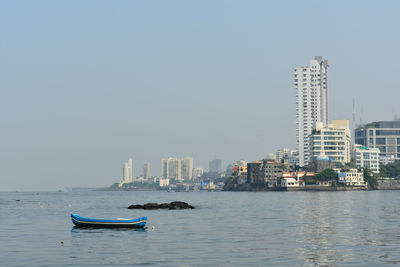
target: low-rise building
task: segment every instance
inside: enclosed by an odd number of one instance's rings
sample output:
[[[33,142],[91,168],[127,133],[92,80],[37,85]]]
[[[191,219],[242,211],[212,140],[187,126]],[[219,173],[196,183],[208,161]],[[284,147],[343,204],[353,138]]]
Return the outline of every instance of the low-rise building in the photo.
[[[200,188],[203,190],[213,190],[215,189],[215,185],[214,185],[213,181],[210,181],[206,182],[201,182],[200,184]]]
[[[321,186],[327,186],[327,187],[332,185],[332,182],[330,181],[316,181],[316,185]]]
[[[290,187],[297,187],[304,186],[304,181],[301,181],[294,178],[282,178],[281,181],[281,187],[287,188]]]
[[[170,183],[170,179],[166,178],[168,179],[159,179],[159,186],[162,187],[168,186]]]
[[[345,169],[336,169],[336,170],[338,174],[338,182],[343,184],[347,186],[366,186],[367,184],[364,180],[363,175],[363,171],[359,170],[355,168]]]

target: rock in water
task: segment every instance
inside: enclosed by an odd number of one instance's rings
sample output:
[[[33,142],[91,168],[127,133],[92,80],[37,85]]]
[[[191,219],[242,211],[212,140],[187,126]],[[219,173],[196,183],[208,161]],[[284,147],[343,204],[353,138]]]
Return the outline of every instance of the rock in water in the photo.
[[[194,207],[185,202],[179,201],[175,201],[170,203],[171,206],[176,208],[177,209],[194,209]]]
[[[159,205],[159,208],[162,209],[168,209],[172,206],[168,203],[163,203]]]
[[[142,205],[131,205],[127,208],[130,209],[144,209],[144,206]]]
[[[144,205],[143,208],[146,209],[158,209],[159,207],[160,206],[156,203],[148,203]]]
[[[149,210],[154,209],[179,209],[194,209],[195,207],[188,204],[188,203],[180,201],[173,201],[175,202],[168,203],[164,203],[160,204],[156,203],[147,203],[143,205],[134,204],[129,206],[128,209],[145,209]]]

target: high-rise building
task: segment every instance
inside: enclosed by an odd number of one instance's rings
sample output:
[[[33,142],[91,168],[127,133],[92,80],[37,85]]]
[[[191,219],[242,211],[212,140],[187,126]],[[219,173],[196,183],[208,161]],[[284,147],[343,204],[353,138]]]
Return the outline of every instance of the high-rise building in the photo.
[[[146,179],[150,178],[151,177],[150,164],[149,162],[148,162],[144,164],[143,171],[143,178]]]
[[[166,159],[161,159],[161,177],[166,178],[168,177],[168,160]]]
[[[220,159],[216,159],[209,162],[209,172],[220,173],[222,172],[222,161]]]
[[[331,161],[341,163],[349,163],[351,159],[351,137],[349,127],[349,120],[333,120],[331,124],[325,125],[321,122],[317,122],[313,132],[310,137],[310,156],[309,154],[310,161],[317,160],[321,157],[328,157]]]
[[[372,122],[359,127],[355,131],[355,144],[359,144],[366,147],[371,148],[378,148],[380,152],[379,154],[381,160],[391,159],[400,159],[400,120],[395,120],[393,121],[384,121]]]
[[[168,166],[168,176],[167,178],[179,179],[180,181],[181,177],[181,162],[179,159],[175,158],[170,158],[167,160]]]
[[[123,164],[123,174],[122,183],[131,183],[133,181],[132,176],[132,160],[130,157],[127,162]]]
[[[191,180],[193,176],[193,158],[189,157],[186,157],[181,159],[181,171],[182,179],[189,180]]]
[[[161,175],[163,178],[174,179],[192,179],[193,163],[193,159],[189,157],[186,157],[182,159],[174,158],[162,159],[161,162]]]
[[[299,155],[299,165],[304,166],[308,164],[309,160],[309,137],[311,134],[316,122],[321,122],[328,125],[328,77],[327,73],[328,65],[328,61],[324,59],[320,56],[316,56],[313,60],[310,61],[310,66],[298,67],[294,69],[294,86],[297,92],[296,94],[297,114],[297,132],[296,136]]]

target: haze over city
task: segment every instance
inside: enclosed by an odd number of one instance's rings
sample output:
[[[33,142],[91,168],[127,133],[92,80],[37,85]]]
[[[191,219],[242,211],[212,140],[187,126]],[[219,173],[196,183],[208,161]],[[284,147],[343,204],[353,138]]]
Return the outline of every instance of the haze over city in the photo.
[[[397,78],[400,65],[398,23],[399,2],[395,1],[336,1],[319,6],[320,1],[269,3],[262,1],[172,1],[118,2],[96,1],[79,2],[79,6],[66,2],[39,1],[9,2],[0,3],[0,70],[2,74],[0,106],[1,116],[0,191],[19,190],[52,190],[72,186],[106,187],[122,178],[122,163],[132,157],[134,176],[141,174],[144,163],[150,162],[152,174],[160,175],[161,158],[193,156],[195,166],[207,169],[209,160],[222,158],[223,166],[241,158],[249,161],[262,158],[281,147],[295,148],[296,122],[295,90],[293,84],[293,68],[309,64],[314,55],[329,59],[329,119],[352,119],[354,98],[357,123],[378,120],[391,120],[400,113],[398,102],[400,95]]]

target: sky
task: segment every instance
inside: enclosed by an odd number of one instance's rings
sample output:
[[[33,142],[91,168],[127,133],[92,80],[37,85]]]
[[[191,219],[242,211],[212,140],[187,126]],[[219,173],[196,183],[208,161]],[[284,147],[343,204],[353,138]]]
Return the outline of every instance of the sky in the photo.
[[[208,169],[208,161],[217,158],[222,159],[224,166],[236,160],[258,160],[282,147],[295,148],[295,90],[293,84],[293,68],[307,64],[316,55],[329,59],[329,119],[352,119],[354,98],[357,123],[391,119],[400,114],[399,98],[400,46],[400,1],[155,1],[0,1],[0,191],[58,190],[76,186],[105,187],[121,180],[123,163],[129,158],[133,159],[133,176],[141,175],[143,164],[150,161],[152,175],[160,175],[161,157],[194,157],[194,166]]]

